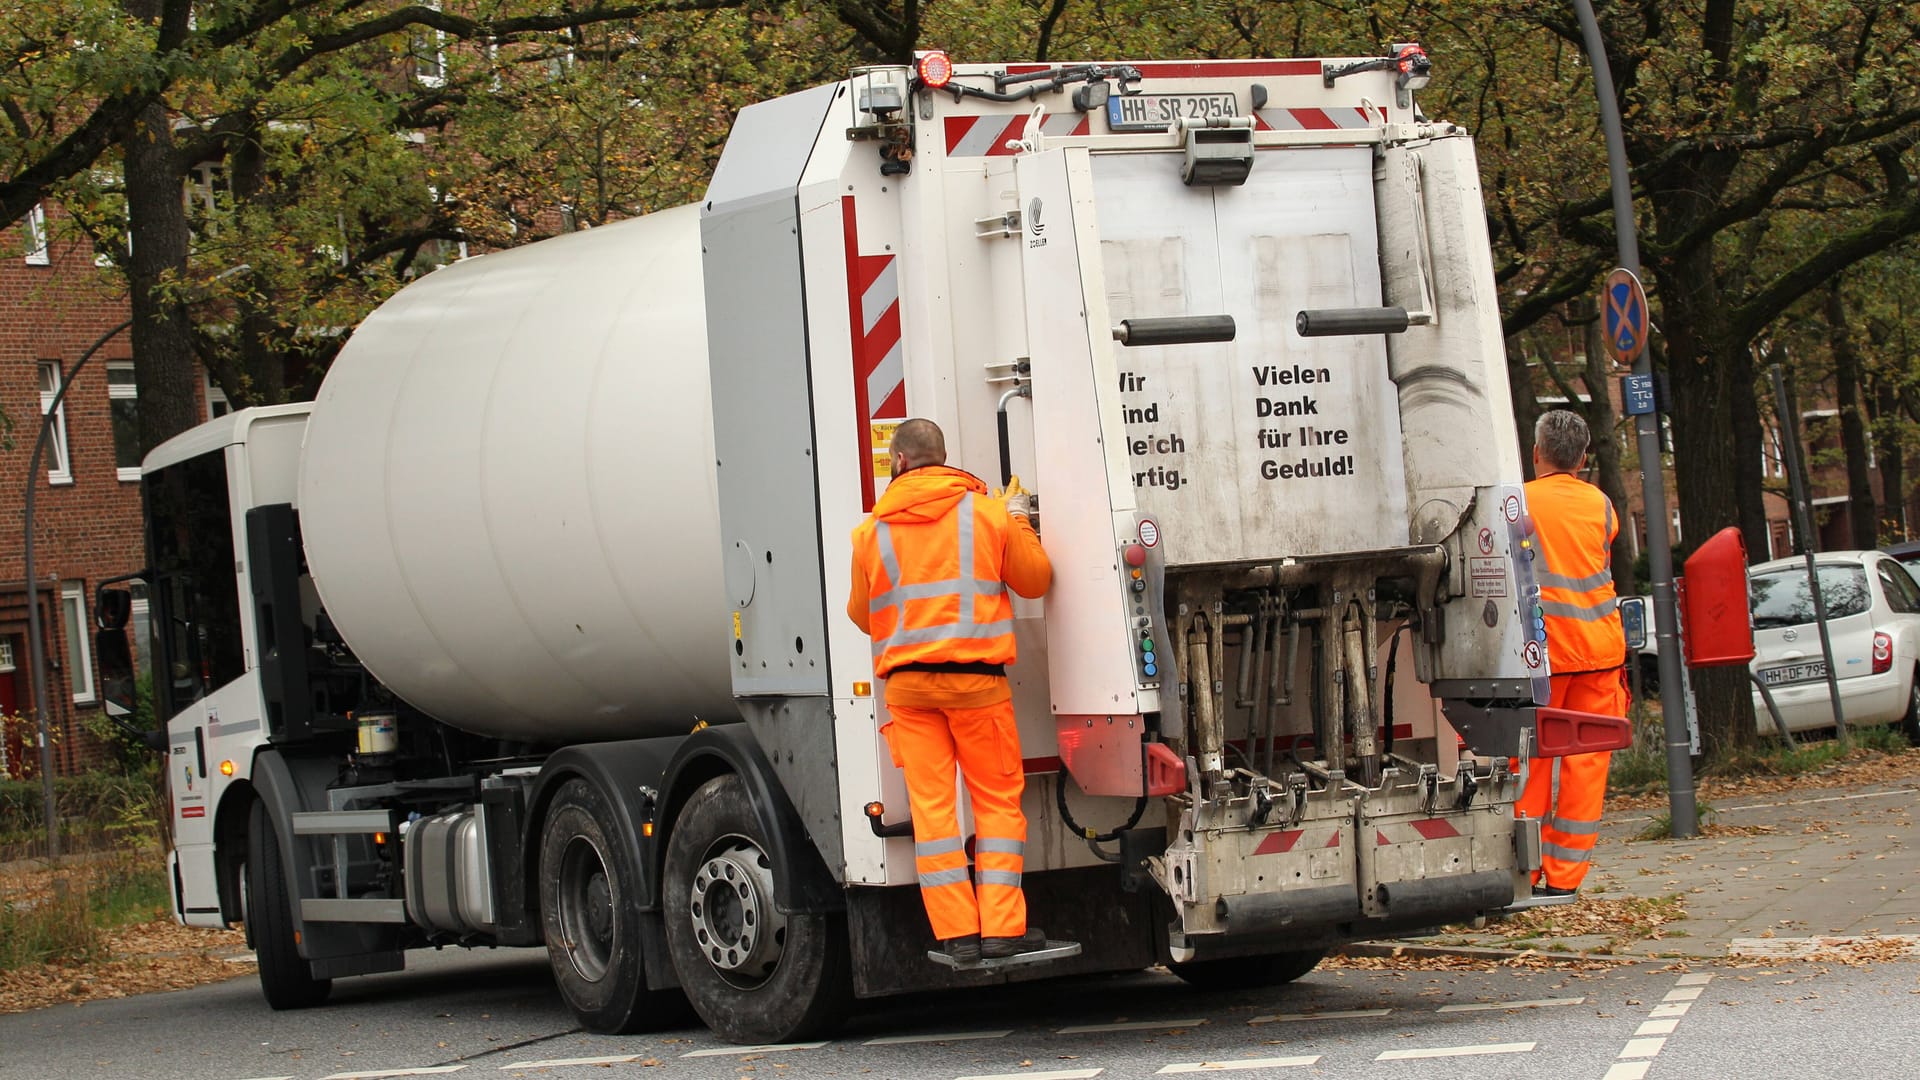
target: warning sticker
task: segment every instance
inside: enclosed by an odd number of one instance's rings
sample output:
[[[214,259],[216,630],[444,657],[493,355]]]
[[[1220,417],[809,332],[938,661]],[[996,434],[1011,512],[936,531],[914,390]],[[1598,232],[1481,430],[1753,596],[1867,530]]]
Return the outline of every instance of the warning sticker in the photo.
[[[891,440],[895,431],[904,420],[877,421],[870,422],[872,467],[874,479],[884,480],[889,478],[891,453]]]
[[[1495,536],[1490,528],[1483,527],[1479,529],[1477,543],[1482,555],[1493,555],[1495,544]]]
[[[1544,661],[1544,654],[1541,644],[1537,641],[1527,641],[1523,648],[1523,659],[1529,669],[1539,669]]]
[[[1509,576],[1505,559],[1497,557],[1476,557],[1469,559],[1470,591],[1471,597],[1504,597],[1508,595]]]
[[[1509,523],[1517,523],[1520,519],[1522,507],[1520,497],[1514,494],[1508,494],[1504,500],[1502,506],[1502,511],[1505,518]]]

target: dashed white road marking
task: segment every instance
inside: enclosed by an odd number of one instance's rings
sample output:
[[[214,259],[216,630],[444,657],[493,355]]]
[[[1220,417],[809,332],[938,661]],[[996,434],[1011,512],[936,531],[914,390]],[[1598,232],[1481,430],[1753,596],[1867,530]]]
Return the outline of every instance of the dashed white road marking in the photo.
[[[640,1054],[630,1055],[570,1058],[566,1059],[550,1059],[520,1062],[500,1066],[501,1070],[517,1070],[568,1067],[573,1066],[596,1066],[628,1063],[639,1060]]]
[[[961,1077],[957,1080],[1088,1080],[1101,1074],[1104,1070],[1100,1068],[1089,1069],[978,1075]]]
[[[741,1055],[745,1054],[818,1049],[828,1043],[824,1041],[787,1044],[769,1044],[746,1046],[732,1046],[716,1047],[693,1051],[681,1055],[682,1059]]]
[[[1647,1020],[1640,1025],[1633,1038],[1629,1039],[1602,1080],[1644,1080],[1653,1060],[1661,1051],[1694,1000],[1698,999],[1715,976],[1711,973],[1689,973],[1678,977],[1675,988],[1666,994],[1664,1001],[1652,1009]]]
[[[1436,1010],[1441,1013],[1454,1013],[1565,1006],[1580,1005],[1586,1001],[1585,996],[1569,998],[1529,1000],[1506,1002],[1499,1002],[1445,1005]]]
[[[1107,1071],[1102,1068],[1057,1068],[1051,1072],[990,1072],[981,1076],[960,1076],[960,1080],[1085,1080]]]
[[[1678,1019],[1663,1019],[1661,1020],[1649,1020],[1641,1024],[1634,1034],[1637,1036],[1664,1035],[1672,1033],[1677,1026]]]
[[[1534,1042],[1487,1044],[1451,1047],[1383,1051],[1374,1060],[1379,1061],[1455,1057],[1530,1052],[1537,1046]]]
[[[466,1065],[423,1065],[418,1068],[379,1068],[370,1072],[335,1072],[330,1076],[324,1076],[323,1080],[383,1080],[388,1076],[441,1076],[447,1072],[459,1072]]]
[[[1657,1056],[1667,1041],[1665,1037],[1652,1037],[1630,1039],[1618,1057],[1623,1059],[1632,1058],[1651,1058]]]
[[[1160,1075],[1183,1074],[1308,1066],[1320,1061],[1320,1055],[1307,1056],[1252,1059],[1230,1061],[1215,1061],[1195,1063],[1170,1064],[1156,1071]]]
[[[926,1034],[916,1035],[881,1037],[867,1041],[862,1045],[873,1046],[972,1040],[996,1039],[1011,1035],[1011,1029],[1003,1030]]]
[[[1248,1020],[1247,1024],[1256,1024],[1333,1019],[1351,1019],[1387,1016],[1394,1011],[1390,1008],[1381,1009],[1314,1012],[1257,1016]]]
[[[1108,1024],[1071,1026],[1057,1029],[1056,1034],[1072,1034],[1117,1032],[1197,1027],[1206,1024],[1208,1020],[1203,1019],[1177,1019],[1161,1021],[1149,1021],[1121,1022]]]

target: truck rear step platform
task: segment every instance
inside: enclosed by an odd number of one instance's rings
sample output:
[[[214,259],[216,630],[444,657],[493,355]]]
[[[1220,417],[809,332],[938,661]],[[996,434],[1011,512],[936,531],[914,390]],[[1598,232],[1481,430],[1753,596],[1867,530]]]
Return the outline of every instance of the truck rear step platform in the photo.
[[[938,963],[956,970],[969,971],[992,971],[1012,966],[1059,960],[1079,955],[1083,949],[1079,942],[1055,940],[1049,939],[1043,949],[1002,958],[986,958],[973,963],[961,964],[942,950],[930,950],[927,954],[928,958]]]

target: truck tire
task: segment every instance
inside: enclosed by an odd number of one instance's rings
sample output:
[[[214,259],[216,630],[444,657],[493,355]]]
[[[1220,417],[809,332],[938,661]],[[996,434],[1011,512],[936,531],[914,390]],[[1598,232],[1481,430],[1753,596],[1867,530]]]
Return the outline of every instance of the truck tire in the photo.
[[[247,935],[254,947],[263,996],[274,1010],[302,1009],[320,1004],[329,996],[332,980],[313,978],[310,964],[299,955],[278,838],[264,802],[255,801],[251,809],[247,839],[246,914]]]
[[[597,1034],[621,1035],[677,1025],[688,1019],[684,998],[676,991],[647,989],[636,900],[640,880],[627,843],[617,834],[618,820],[603,792],[587,779],[571,779],[561,786],[550,804],[543,832],[539,864],[541,913],[551,969],[564,1001],[586,1029]]]
[[[1229,957],[1183,963],[1175,962],[1168,965],[1173,974],[1196,988],[1212,991],[1240,990],[1282,985],[1297,980],[1313,970],[1329,951],[1322,948],[1255,956]]]
[[[835,913],[781,913],[774,904],[774,875],[781,872],[739,777],[729,774],[707,782],[691,796],[675,822],[667,850],[662,899],[671,959],[694,1010],[721,1037],[741,1044],[774,1044],[819,1037],[842,1022],[851,1000],[850,955],[844,917]]]

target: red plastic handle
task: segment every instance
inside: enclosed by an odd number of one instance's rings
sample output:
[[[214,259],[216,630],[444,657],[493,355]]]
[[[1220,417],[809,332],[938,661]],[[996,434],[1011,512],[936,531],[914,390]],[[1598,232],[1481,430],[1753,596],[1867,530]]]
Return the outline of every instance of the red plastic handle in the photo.
[[[1632,744],[1632,730],[1630,722],[1623,718],[1540,705],[1535,711],[1535,737],[1537,745],[1533,756],[1550,757],[1625,749]]]

